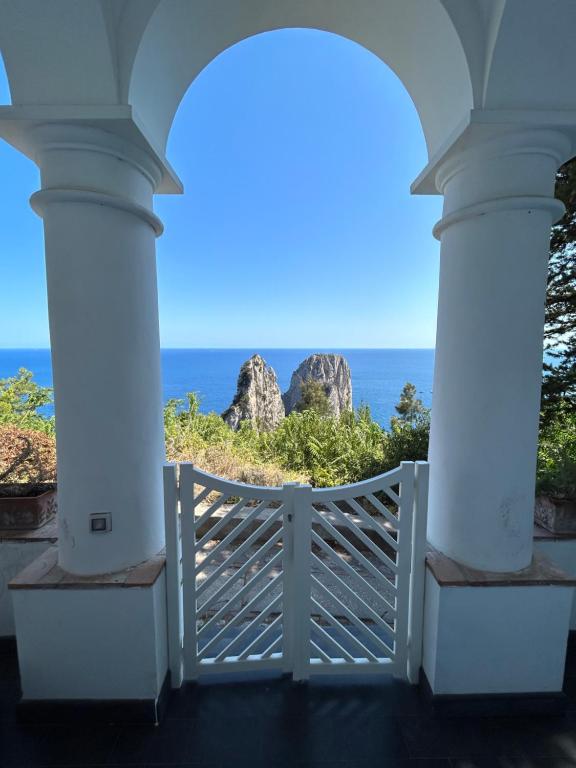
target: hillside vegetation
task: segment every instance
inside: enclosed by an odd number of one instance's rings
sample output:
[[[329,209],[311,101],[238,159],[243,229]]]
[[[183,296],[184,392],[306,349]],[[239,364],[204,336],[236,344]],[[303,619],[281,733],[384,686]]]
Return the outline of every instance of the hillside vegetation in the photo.
[[[293,479],[320,487],[353,483],[392,469],[404,460],[423,460],[427,458],[430,418],[429,412],[418,399],[414,385],[406,384],[396,407],[397,413],[387,429],[375,422],[367,406],[344,412],[338,417],[329,416],[318,392],[308,394],[302,407],[289,414],[275,430],[260,433],[248,423],[243,423],[237,431],[232,430],[217,413],[201,414],[199,397],[191,392],[185,401],[172,400],[167,403],[164,413],[166,445],[166,456],[169,461],[190,461],[206,471],[230,479],[258,485],[278,485]],[[55,420],[42,414],[42,408],[52,402],[51,390],[35,383],[31,372],[21,368],[17,376],[0,381],[0,483],[52,481],[56,478]],[[576,497],[576,416],[571,409],[559,407],[542,423],[538,459],[538,491],[564,497]]]
[[[269,432],[259,432],[248,423],[243,423],[238,431],[231,430],[217,413],[200,413],[199,397],[191,392],[185,401],[172,400],[167,403],[164,414],[167,460],[172,461],[191,461],[204,470],[227,478],[260,485],[277,485],[290,480],[309,482],[316,486],[330,486],[356,482],[393,468],[403,460],[426,459],[428,445],[429,413],[415,396],[415,388],[408,384],[404,389],[389,429],[385,429],[374,421],[367,406],[344,412],[338,417],[330,417],[317,393],[281,422],[277,428]],[[21,368],[18,376],[0,381],[0,478],[3,471],[5,476],[0,482],[21,482],[34,474],[52,480],[56,466],[54,420],[43,416],[40,409],[51,402],[51,390],[35,384],[32,373]],[[17,481],[14,468],[9,472],[11,466],[9,445],[13,445],[17,429],[25,437],[42,433],[42,451],[36,451],[38,466],[29,465],[25,471],[20,466]]]

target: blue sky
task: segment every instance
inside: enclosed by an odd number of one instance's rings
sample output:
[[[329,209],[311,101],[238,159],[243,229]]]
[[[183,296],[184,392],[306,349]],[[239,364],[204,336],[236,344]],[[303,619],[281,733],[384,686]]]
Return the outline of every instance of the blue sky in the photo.
[[[166,227],[157,243],[161,337],[164,347],[306,347],[329,348],[370,347],[432,347],[434,343],[439,249],[430,232],[441,211],[441,198],[410,197],[409,185],[426,163],[425,144],[416,111],[402,84],[386,65],[360,46],[334,35],[306,30],[286,30],[253,37],[224,52],[201,73],[186,94],[173,125],[167,155],[185,184],[184,196],[157,196],[155,206]],[[39,186],[36,166],[7,145],[0,142],[0,209],[3,214],[0,255],[0,283],[4,288],[0,311],[0,347],[48,347],[49,343],[41,220],[29,209],[28,198]],[[0,61],[0,103],[9,103],[8,88]]]

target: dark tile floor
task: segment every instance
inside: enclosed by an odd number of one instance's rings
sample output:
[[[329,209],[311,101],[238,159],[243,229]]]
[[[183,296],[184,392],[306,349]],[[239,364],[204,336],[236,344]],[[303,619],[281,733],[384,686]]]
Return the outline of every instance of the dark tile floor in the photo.
[[[567,715],[551,717],[445,718],[434,716],[418,690],[392,680],[312,683],[298,686],[283,679],[189,685],[171,695],[166,716],[160,726],[107,724],[47,723],[27,726],[16,721],[16,705],[20,694],[15,652],[5,647],[0,654],[0,768],[25,768],[29,766],[167,766],[183,768],[293,768],[520,768],[576,768],[576,654],[572,653],[567,670],[566,691],[570,699]]]

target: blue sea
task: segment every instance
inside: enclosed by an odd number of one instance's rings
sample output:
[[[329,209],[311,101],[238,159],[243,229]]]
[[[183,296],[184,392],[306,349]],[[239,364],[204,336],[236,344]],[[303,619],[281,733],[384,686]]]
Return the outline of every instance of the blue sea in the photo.
[[[306,357],[315,352],[339,353],[345,356],[351,368],[354,405],[366,404],[370,406],[374,419],[387,427],[404,384],[409,381],[415,385],[424,404],[430,407],[432,391],[434,350],[427,349],[186,349],[162,349],[163,392],[165,400],[184,397],[187,392],[196,391],[201,398],[201,410],[221,412],[227,408],[235,394],[237,377],[241,364],[257,351],[276,372],[281,390],[285,391],[289,385],[291,374]],[[0,378],[14,376],[20,367],[32,370],[39,385],[52,385],[50,350],[16,349],[2,349],[0,353]]]

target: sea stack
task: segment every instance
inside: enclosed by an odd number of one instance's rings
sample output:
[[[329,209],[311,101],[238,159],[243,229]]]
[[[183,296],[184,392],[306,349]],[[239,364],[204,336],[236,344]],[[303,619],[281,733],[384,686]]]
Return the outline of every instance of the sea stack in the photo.
[[[255,354],[241,366],[237,383],[237,391],[229,408],[222,414],[222,418],[232,429],[237,430],[242,422],[249,420],[257,430],[268,431],[276,428],[285,415],[282,399],[275,372],[263,359],[260,355]]]
[[[286,416],[295,409],[301,399],[301,386],[303,382],[311,380],[321,383],[327,396],[332,416],[338,416],[344,411],[352,409],[352,389],[350,369],[346,360],[342,355],[334,354],[313,354],[301,363],[298,368],[292,375],[289,390],[282,395]]]

